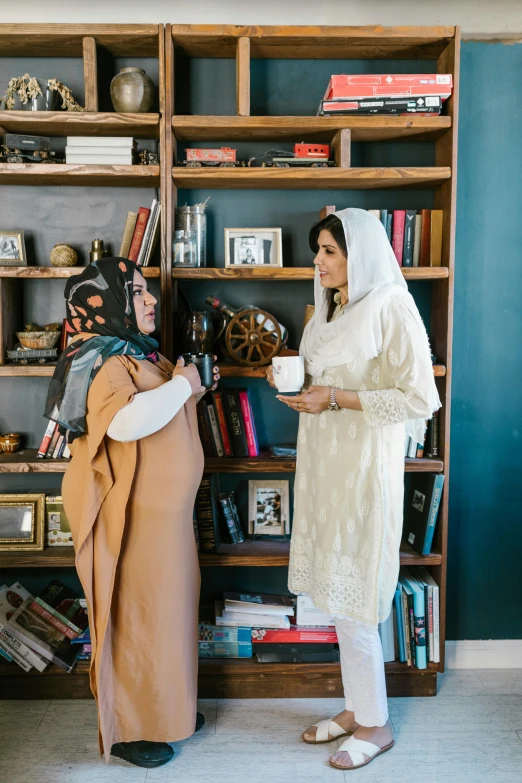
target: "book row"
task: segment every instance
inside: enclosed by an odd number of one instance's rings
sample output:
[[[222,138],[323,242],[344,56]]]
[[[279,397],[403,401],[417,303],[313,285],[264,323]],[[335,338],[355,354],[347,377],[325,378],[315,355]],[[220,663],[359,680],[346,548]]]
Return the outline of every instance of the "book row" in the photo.
[[[441,266],[442,256],[442,234],[443,210],[436,209],[404,210],[371,209],[367,210],[380,220],[386,231],[399,265],[403,267],[432,267]]]
[[[214,391],[206,395],[197,405],[198,426],[205,456],[214,457],[259,457],[259,448],[253,412],[249,392],[245,389],[225,389],[220,391]]]
[[[141,266],[148,266],[153,255],[158,240],[160,224],[161,202],[154,198],[150,208],[140,207],[137,212],[128,211],[126,219],[118,257],[127,258]]]

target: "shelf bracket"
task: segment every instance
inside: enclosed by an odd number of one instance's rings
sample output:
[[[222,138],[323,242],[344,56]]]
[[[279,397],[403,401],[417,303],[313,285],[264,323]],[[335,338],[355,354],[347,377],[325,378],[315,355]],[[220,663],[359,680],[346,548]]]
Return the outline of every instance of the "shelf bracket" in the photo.
[[[84,70],[84,86],[85,96],[84,103],[87,111],[98,112],[98,106],[97,71],[97,57],[96,42],[93,37],[84,37],[82,41]]]
[[[332,141],[332,151],[336,166],[343,168],[349,168],[351,165],[351,131],[348,129],[344,129],[337,131]]]
[[[237,41],[236,56],[236,114],[239,116],[250,116],[250,39],[246,37],[239,37]]]

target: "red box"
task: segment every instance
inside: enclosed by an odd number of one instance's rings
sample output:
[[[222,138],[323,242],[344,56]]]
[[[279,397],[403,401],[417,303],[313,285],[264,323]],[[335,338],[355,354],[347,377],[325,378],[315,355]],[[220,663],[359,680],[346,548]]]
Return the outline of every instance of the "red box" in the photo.
[[[452,94],[452,74],[364,74],[362,75],[332,75],[323,100],[345,100],[376,97],[424,96],[439,95],[445,100]]]

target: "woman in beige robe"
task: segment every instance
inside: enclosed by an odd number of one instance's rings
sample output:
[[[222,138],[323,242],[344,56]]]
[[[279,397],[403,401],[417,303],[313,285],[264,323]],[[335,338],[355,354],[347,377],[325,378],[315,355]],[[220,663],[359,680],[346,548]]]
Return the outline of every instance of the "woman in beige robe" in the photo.
[[[66,290],[69,329],[78,332],[61,359],[50,388],[48,414],[70,430],[72,460],[63,480],[63,498],[74,539],[77,569],[87,600],[92,643],[91,686],[98,705],[100,749],[107,759],[111,753],[140,766],[159,766],[174,756],[169,743],[189,737],[196,728],[197,665],[197,625],[200,577],[193,527],[193,506],[203,469],[203,457],[195,414],[196,396],[204,391],[195,366],[174,365],[156,352],[153,338],[155,298],[147,291],[146,282],[133,263],[120,259],[104,259],[69,281]]]

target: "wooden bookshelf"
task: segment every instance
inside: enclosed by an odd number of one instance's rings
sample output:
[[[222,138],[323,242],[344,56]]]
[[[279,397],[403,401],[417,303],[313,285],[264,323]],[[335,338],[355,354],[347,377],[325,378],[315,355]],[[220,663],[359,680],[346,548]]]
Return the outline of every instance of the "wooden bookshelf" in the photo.
[[[176,188],[223,188],[246,189],[347,189],[351,190],[397,188],[435,188],[451,177],[451,167],[355,168],[280,169],[276,168],[194,168],[174,167],[171,171]]]
[[[255,268],[238,269],[221,267],[209,268],[172,268],[172,277],[177,280],[194,280],[261,281],[290,282],[301,280],[314,280],[315,267],[309,267]],[[405,280],[438,280],[447,278],[450,270],[446,267],[403,267],[402,272]]]
[[[298,138],[304,141],[331,142],[338,130],[350,129],[353,142],[398,141],[410,140],[419,141],[432,141],[442,136],[451,126],[451,117],[443,116],[434,118],[420,117],[392,117],[380,116],[338,117],[254,116],[215,116],[177,115],[172,118],[173,133],[178,141],[202,142],[227,140],[236,142],[245,140],[266,141],[294,141]]]
[[[263,284],[313,280],[313,266],[292,266],[289,258],[282,269],[173,269],[172,262],[173,219],[178,188],[260,189],[300,189],[343,190],[408,188],[414,205],[416,189],[433,191],[433,207],[443,209],[443,265],[438,268],[411,268],[401,270],[408,281],[421,281],[431,292],[431,323],[428,328],[439,363],[433,368],[443,407],[440,417],[440,459],[405,459],[405,472],[444,472],[445,484],[432,554],[423,559],[404,543],[400,555],[402,564],[427,565],[441,587],[441,664],[431,664],[424,672],[398,663],[385,665],[389,695],[435,695],[437,672],[444,670],[451,366],[458,120],[459,29],[454,27],[277,27],[222,25],[106,25],[16,25],[0,25],[0,53],[6,57],[83,57],[86,113],[0,111],[0,127],[8,131],[54,136],[77,135],[118,135],[159,140],[160,166],[97,166],[0,164],[0,184],[159,188],[162,205],[161,266],[143,269],[144,276],[160,280],[161,351],[172,359],[172,310],[180,280],[255,281]],[[250,116],[250,58],[373,60],[409,59],[435,61],[435,71],[453,73],[454,91],[442,117],[356,117]],[[332,142],[343,129],[350,129],[353,142],[422,142],[436,147],[433,167],[342,168],[302,170],[248,168],[228,169],[189,169],[176,166],[176,142],[305,141]],[[341,696],[342,690],[339,664],[259,664],[254,660],[209,660],[200,662],[200,696],[207,697]],[[98,47],[120,57],[157,57],[159,62],[159,112],[145,115],[99,112],[96,75]],[[236,59],[236,116],[176,115],[174,93],[174,57]],[[30,267],[0,267],[0,384],[3,377],[50,377],[52,365],[22,367],[4,364],[5,350],[21,323],[23,288],[31,279],[67,279],[81,268]],[[42,675],[0,662],[0,698],[89,698],[88,665],[78,664],[70,675],[52,666]],[[288,542],[245,541],[242,545],[223,545],[218,555],[200,553],[201,567],[287,567],[289,554]],[[206,459],[206,471],[247,475],[295,472],[295,461],[273,460],[264,452],[256,459],[223,458]],[[74,568],[74,553],[68,548],[49,548],[37,553],[0,553],[0,568]],[[11,455],[0,455],[0,474],[64,473],[69,460],[37,459],[33,448]],[[266,369],[222,365],[223,377],[264,378]]]

